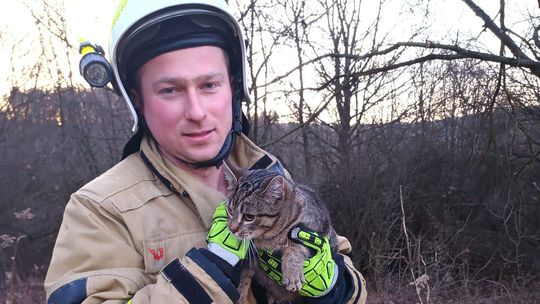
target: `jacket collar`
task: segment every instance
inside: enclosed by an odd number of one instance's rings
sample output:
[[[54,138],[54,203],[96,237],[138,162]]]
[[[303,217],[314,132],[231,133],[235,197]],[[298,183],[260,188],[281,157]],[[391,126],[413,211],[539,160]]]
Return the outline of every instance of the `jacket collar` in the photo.
[[[206,228],[209,229],[212,221],[212,216],[217,205],[227,199],[222,193],[204,184],[187,172],[178,167],[161,155],[155,141],[152,136],[145,135],[141,143],[140,150],[141,157],[149,168],[169,189],[179,195],[184,202],[189,205],[198,214]],[[227,161],[240,168],[249,168],[263,158],[271,160],[271,165],[275,163],[276,159],[250,141],[246,136],[240,134],[235,142],[235,145]],[[225,170],[229,170],[225,163]]]

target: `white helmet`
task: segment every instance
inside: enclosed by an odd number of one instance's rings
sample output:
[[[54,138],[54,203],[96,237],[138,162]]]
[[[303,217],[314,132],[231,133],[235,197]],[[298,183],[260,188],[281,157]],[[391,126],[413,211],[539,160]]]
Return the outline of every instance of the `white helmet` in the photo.
[[[137,113],[128,93],[132,87],[130,82],[134,72],[147,61],[160,54],[177,49],[205,45],[214,45],[226,48],[231,62],[231,70],[241,83],[234,81],[241,86],[241,99],[249,102],[250,98],[246,78],[246,62],[244,37],[241,28],[236,20],[231,14],[225,0],[120,0],[117,11],[114,15],[109,49],[110,61],[118,89],[127,103],[134,120],[133,131],[137,129],[139,120]],[[217,36],[209,35],[205,38],[200,36],[209,33],[217,34]],[[221,41],[215,38],[221,36]]]
[[[228,155],[233,143],[234,133],[242,132],[243,115],[241,108],[241,102],[250,100],[246,78],[246,62],[244,37],[241,29],[235,18],[230,14],[228,6],[224,0],[121,0],[114,16],[109,49],[110,61],[114,75],[116,88],[125,100],[134,119],[133,132],[142,124],[129,94],[130,90],[134,88],[136,71],[146,62],[159,55],[177,49],[207,45],[214,45],[222,48],[228,53],[230,70],[233,77],[233,124],[231,132],[217,158],[201,165],[193,164],[197,166],[206,166],[218,164]]]

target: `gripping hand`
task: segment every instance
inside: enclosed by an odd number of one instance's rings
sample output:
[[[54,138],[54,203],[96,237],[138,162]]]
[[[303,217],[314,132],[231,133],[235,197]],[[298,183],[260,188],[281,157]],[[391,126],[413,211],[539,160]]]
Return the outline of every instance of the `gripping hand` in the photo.
[[[309,248],[312,255],[303,262],[303,270],[305,279],[300,290],[298,291],[301,296],[310,297],[319,297],[324,295],[330,291],[335,284],[337,279],[338,271],[337,266],[332,257],[332,253],[329,241],[329,237],[321,237],[317,232],[305,227],[295,227],[290,232],[290,237],[293,241]],[[260,266],[272,279],[281,284],[282,278],[281,266],[282,262],[280,253],[274,251],[259,250]]]
[[[213,216],[213,221],[207,237],[208,246],[208,250],[225,260],[234,267],[239,260],[245,259],[249,247],[247,242],[244,242],[240,240],[228,230],[228,219],[225,204],[223,201],[216,209]]]

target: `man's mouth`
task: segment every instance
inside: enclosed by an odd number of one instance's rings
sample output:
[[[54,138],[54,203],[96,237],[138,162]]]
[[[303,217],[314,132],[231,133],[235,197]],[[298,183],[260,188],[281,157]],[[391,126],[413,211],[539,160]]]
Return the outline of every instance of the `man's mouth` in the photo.
[[[212,131],[204,131],[202,132],[189,133],[186,135],[191,136],[203,136],[211,132]]]
[[[214,130],[205,130],[207,131],[202,131],[192,132],[184,133],[184,136],[191,137],[203,137],[208,135]]]
[[[207,140],[211,137],[214,130],[212,129],[213,130],[197,131],[193,132],[189,132],[183,133],[183,136],[187,139],[191,141],[199,142],[203,142]]]

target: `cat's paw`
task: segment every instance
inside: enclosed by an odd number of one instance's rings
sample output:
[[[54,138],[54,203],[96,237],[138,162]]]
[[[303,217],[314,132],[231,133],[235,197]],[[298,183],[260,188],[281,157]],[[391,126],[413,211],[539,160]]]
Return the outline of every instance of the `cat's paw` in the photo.
[[[276,298],[275,298],[272,296],[267,294],[267,303],[270,304],[277,304],[279,303]]]
[[[301,272],[293,273],[283,274],[282,283],[286,290],[293,292],[295,292],[299,290],[302,286],[304,281],[304,276],[303,271],[299,271]]]

